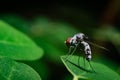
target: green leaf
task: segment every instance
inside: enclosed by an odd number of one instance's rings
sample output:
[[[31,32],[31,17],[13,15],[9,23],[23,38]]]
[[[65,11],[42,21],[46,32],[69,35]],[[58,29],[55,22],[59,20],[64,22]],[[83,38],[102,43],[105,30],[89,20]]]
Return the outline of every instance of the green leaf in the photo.
[[[31,39],[21,32],[13,28],[13,27],[6,23],[2,21],[0,21],[0,56],[3,57],[7,57],[17,60],[34,60],[40,58],[43,54],[43,50],[34,43]]]
[[[41,80],[41,79],[37,72],[29,66],[25,64],[16,62],[14,60],[6,58],[0,58],[0,80]]]
[[[91,61],[91,64],[93,68],[95,71],[96,72],[94,72],[87,61],[86,60],[85,64],[84,66],[84,61],[81,56],[78,64],[78,56],[70,56],[66,61],[65,57],[66,59],[66,56],[62,56],[61,58],[64,64],[67,68],[70,73],[74,76],[74,80],[83,79],[98,80],[120,80],[120,76],[118,74],[108,67],[102,64]]]
[[[40,60],[30,61],[23,61],[25,62],[21,61],[24,63],[32,67],[33,69],[34,67],[35,72],[36,70],[39,75],[40,73],[40,77],[41,76],[43,80],[49,80],[50,76],[50,70],[51,70],[50,66],[48,66],[46,62],[42,61],[39,59]]]

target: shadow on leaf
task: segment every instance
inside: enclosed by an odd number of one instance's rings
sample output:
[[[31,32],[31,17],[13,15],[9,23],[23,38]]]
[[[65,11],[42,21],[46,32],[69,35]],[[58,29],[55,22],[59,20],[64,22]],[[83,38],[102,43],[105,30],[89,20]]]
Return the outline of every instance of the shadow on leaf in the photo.
[[[86,69],[74,63],[69,60],[65,60],[67,61],[78,68],[84,71],[91,73],[96,73],[96,72]]]

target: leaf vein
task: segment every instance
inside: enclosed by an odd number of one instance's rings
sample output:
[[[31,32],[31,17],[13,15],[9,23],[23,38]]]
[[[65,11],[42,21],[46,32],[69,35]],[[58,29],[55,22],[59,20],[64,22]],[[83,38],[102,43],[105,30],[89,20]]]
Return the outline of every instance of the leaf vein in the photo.
[[[7,79],[7,80],[11,80],[12,75],[15,70],[15,63],[12,67]]]

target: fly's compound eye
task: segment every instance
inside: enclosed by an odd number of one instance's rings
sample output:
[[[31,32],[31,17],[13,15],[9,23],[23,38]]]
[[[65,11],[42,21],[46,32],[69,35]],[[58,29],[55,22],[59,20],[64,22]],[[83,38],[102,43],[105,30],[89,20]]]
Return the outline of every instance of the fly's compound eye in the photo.
[[[71,43],[71,41],[70,43],[71,38],[67,38],[65,42],[65,44],[69,47]]]

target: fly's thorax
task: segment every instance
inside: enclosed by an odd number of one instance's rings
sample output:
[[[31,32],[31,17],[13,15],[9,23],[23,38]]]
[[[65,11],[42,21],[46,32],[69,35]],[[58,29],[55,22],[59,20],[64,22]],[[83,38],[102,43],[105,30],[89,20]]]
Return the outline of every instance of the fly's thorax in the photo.
[[[81,41],[89,40],[88,39],[88,38],[85,34],[81,33],[77,33],[79,34],[76,34],[77,39]]]
[[[79,33],[77,34],[76,35],[76,40],[83,41],[84,40],[83,35],[85,34]]]
[[[73,37],[72,37],[70,41],[71,45],[76,45],[78,43],[75,36]]]

